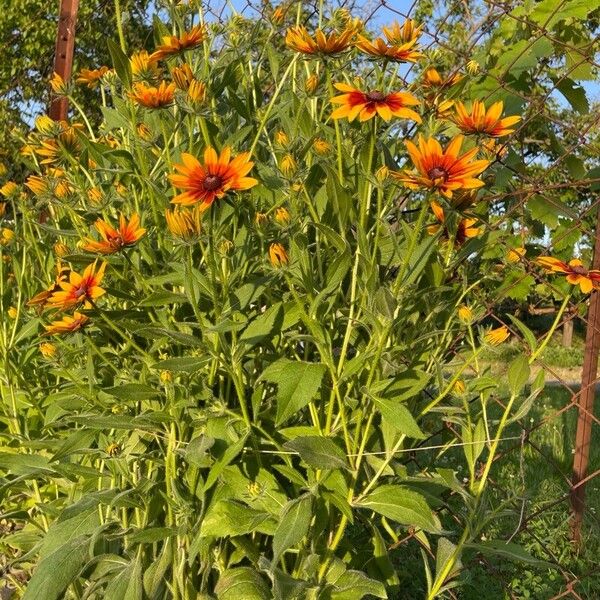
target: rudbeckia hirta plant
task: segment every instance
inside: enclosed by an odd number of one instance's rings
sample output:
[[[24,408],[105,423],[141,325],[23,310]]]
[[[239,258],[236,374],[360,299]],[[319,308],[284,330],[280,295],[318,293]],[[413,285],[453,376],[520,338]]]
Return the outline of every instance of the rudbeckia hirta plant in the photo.
[[[580,259],[572,259],[566,262],[550,256],[539,256],[535,261],[548,272],[564,274],[567,282],[573,285],[579,285],[581,292],[588,294],[596,289],[600,289],[600,271],[596,270],[590,270],[585,267]]]
[[[138,214],[133,214],[128,222],[122,213],[119,217],[119,225],[116,229],[103,219],[98,219],[94,225],[102,239],[99,241],[87,238],[80,243],[80,248],[86,251],[102,254],[112,254],[120,251],[125,248],[135,245],[145,233],[146,229],[140,227],[140,219]]]
[[[162,42],[150,56],[150,61],[157,61],[169,58],[184,51],[193,49],[201,45],[207,38],[207,30],[205,24],[198,24],[190,30],[185,32],[180,36],[163,36]]]
[[[513,116],[501,118],[503,110],[503,102],[499,101],[494,103],[486,110],[484,103],[476,100],[472,105],[469,112],[461,101],[456,103],[456,114],[453,120],[462,132],[466,134],[484,134],[491,137],[502,137],[510,134],[514,132],[513,126],[521,120],[521,116]]]
[[[351,122],[357,118],[362,122],[370,119],[378,115],[387,122],[393,117],[408,119],[420,123],[421,119],[420,115],[408,107],[420,105],[420,101],[408,92],[395,92],[387,93],[377,90],[365,92],[344,83],[336,83],[333,87],[344,93],[331,99],[332,103],[341,105],[332,114],[333,119],[347,118]]]
[[[334,31],[327,34],[320,29],[316,30],[312,37],[304,26],[296,26],[288,29],[286,33],[285,41],[288,47],[300,53],[308,55],[335,55],[343,52],[351,48],[354,38],[357,33],[357,29],[351,26],[338,33]]]
[[[456,190],[475,189],[483,186],[484,182],[477,178],[489,165],[489,160],[474,160],[479,149],[475,147],[461,155],[459,154],[464,138],[458,135],[443,149],[439,142],[433,138],[427,139],[420,135],[418,139],[418,146],[411,141],[404,142],[415,169],[389,173],[410,189],[427,189],[439,191],[444,197],[451,198]]]
[[[56,282],[60,290],[53,292],[47,301],[47,305],[52,308],[57,308],[61,310],[65,310],[82,305],[87,308],[92,306],[97,299],[107,292],[100,286],[107,263],[103,262],[97,269],[97,261],[86,267],[81,275],[74,271],[70,271],[68,280]]]
[[[247,176],[253,166],[249,153],[241,153],[232,159],[230,147],[223,148],[219,156],[213,147],[207,147],[204,152],[202,165],[192,154],[185,153],[181,156],[183,163],[173,165],[178,174],[170,174],[169,178],[174,187],[185,190],[170,201],[175,204],[188,205],[201,203],[207,208],[217,199],[223,197],[228,191],[241,191],[250,189],[259,182],[255,179]]]

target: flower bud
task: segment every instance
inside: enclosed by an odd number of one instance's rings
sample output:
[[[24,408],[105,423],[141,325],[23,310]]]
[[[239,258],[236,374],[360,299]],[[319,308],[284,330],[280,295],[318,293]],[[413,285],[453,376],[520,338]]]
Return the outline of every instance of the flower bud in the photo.
[[[281,172],[286,176],[291,176],[296,172],[297,168],[297,164],[294,158],[291,154],[287,154],[282,158],[280,165]]]
[[[272,243],[269,248],[269,257],[271,264],[275,267],[279,267],[287,265],[289,261],[289,257],[283,245],[279,243]]]
[[[288,224],[291,218],[289,212],[286,208],[282,207],[278,207],[275,211],[275,221],[281,225],[284,226]]]
[[[61,242],[56,242],[53,248],[56,255],[60,258],[65,256],[69,254],[70,252],[70,248],[65,244]]]
[[[305,82],[305,89],[306,93],[310,95],[314,94],[319,84],[319,78],[313,74],[308,77]]]

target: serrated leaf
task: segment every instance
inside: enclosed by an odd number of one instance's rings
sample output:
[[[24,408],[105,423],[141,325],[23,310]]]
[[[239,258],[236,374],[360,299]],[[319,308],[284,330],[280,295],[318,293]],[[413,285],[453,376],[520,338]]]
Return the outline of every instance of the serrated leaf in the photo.
[[[384,420],[391,425],[401,433],[409,437],[417,439],[423,439],[427,436],[422,432],[413,416],[405,405],[396,400],[378,397],[373,397],[372,399],[375,405],[380,412]]]
[[[201,529],[201,535],[206,537],[209,536],[222,537],[243,535],[256,531],[259,526],[270,517],[269,513],[253,509],[242,503],[234,500],[222,500],[211,506],[208,510],[202,522]]]
[[[339,446],[330,438],[319,436],[301,436],[285,443],[284,448],[288,450],[292,450],[298,453],[302,459],[310,466],[316,469],[334,469],[341,468],[348,469],[348,466],[345,454]]]
[[[298,544],[304,537],[308,531],[312,517],[312,498],[308,494],[287,503],[283,510],[282,516],[273,538],[273,565],[275,565],[286,550]]]
[[[249,567],[237,567],[239,568],[227,569],[221,574],[214,590],[218,600],[269,600],[271,596],[268,585],[258,572]]]
[[[276,397],[277,403],[276,425],[280,424],[306,406],[316,394],[319,388],[326,369],[324,365],[317,363],[310,363],[299,361],[292,361],[286,358],[282,358],[265,369],[260,379],[276,384],[278,388]]]
[[[253,320],[249,324],[244,330],[240,336],[239,340],[251,346],[267,337],[271,337],[280,331],[283,322],[284,312],[282,302],[280,302],[268,308],[264,313],[259,315]]]
[[[430,532],[440,532],[440,523],[422,495],[405,487],[391,484],[386,484],[380,486],[359,501],[355,503],[355,507],[370,509],[386,517],[404,525],[415,526]]]

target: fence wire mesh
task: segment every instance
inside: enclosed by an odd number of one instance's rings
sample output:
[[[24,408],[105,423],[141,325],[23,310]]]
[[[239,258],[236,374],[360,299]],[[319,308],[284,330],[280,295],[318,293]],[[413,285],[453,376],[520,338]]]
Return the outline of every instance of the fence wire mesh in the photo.
[[[584,266],[600,266],[600,256],[594,254],[600,208],[600,142],[597,76],[598,68],[598,7],[576,0],[543,0],[537,3],[485,0],[481,2],[389,2],[383,1],[326,3],[331,13],[343,8],[363,20],[366,30],[378,34],[382,25],[411,18],[423,24],[422,46],[436,49],[429,59],[448,78],[471,71],[488,92],[480,97],[486,102],[502,97],[506,105],[523,116],[510,143],[492,148],[494,162],[505,170],[510,184],[485,196],[490,208],[486,227],[498,240],[493,252],[488,252],[488,268],[496,260],[495,272],[490,272],[478,301],[485,309],[479,321],[508,328],[511,342],[489,352],[479,363],[463,365],[459,350],[466,334],[458,334],[453,343],[457,350],[455,366],[465,377],[505,379],[505,362],[541,342],[558,311],[562,311],[554,340],[534,363],[532,379],[543,372],[546,387],[520,411],[505,433],[490,478],[496,500],[504,509],[487,528],[496,539],[523,544],[536,558],[557,566],[548,580],[532,571],[529,595],[514,587],[503,568],[480,555],[462,569],[476,583],[485,574],[487,586],[491,578],[508,598],[589,599],[600,574],[595,549],[600,538],[600,420],[597,411],[582,403],[581,375],[584,359],[592,355],[600,337],[600,327],[589,318],[590,295],[572,293],[559,274],[549,278],[535,261],[538,255],[580,256]],[[421,471],[443,459],[451,466],[455,453],[464,451],[460,433],[450,421],[404,456],[406,464],[415,463]],[[225,27],[235,13],[249,19],[271,19],[277,6],[267,2],[203,2],[206,20]],[[562,543],[573,536],[572,497],[583,487],[587,488],[580,544]],[[320,2],[302,2],[302,19],[313,27],[319,14]],[[389,547],[419,551],[420,541],[411,533]],[[568,27],[572,21],[587,15],[591,39]],[[591,444],[576,438],[578,418],[591,426]],[[280,4],[290,15],[281,25],[281,31],[295,22],[297,2]],[[573,474],[574,460],[589,453],[589,464],[576,480]],[[504,410],[503,399],[492,397],[489,411]],[[414,64],[401,75],[408,82],[422,66]],[[589,387],[598,384],[595,363]],[[509,278],[502,276],[507,262],[512,265]],[[451,492],[443,509],[452,510]],[[449,591],[450,597],[460,598],[459,592]],[[442,89],[440,98],[453,98]],[[530,340],[527,331],[534,331],[535,341]]]

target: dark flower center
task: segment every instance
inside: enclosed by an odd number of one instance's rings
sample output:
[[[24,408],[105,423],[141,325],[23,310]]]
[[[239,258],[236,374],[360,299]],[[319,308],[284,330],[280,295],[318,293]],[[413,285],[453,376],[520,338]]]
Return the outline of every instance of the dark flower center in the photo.
[[[88,290],[88,286],[84,284],[76,290],[74,294],[75,298],[79,298],[83,296],[87,296]]]
[[[217,175],[207,175],[204,179],[203,184],[203,188],[207,191],[212,191],[216,190],[222,186],[223,180],[221,176]]]
[[[571,266],[571,270],[574,274],[581,275],[587,275],[588,272],[587,269],[582,266],[573,266],[572,268]]]
[[[383,101],[386,97],[386,96],[383,92],[375,90],[367,93],[366,96],[367,99],[372,102],[378,102]]]
[[[434,180],[439,179],[443,179],[444,181],[448,179],[448,172],[444,169],[440,167],[434,167],[428,171],[428,175],[430,179]]]

